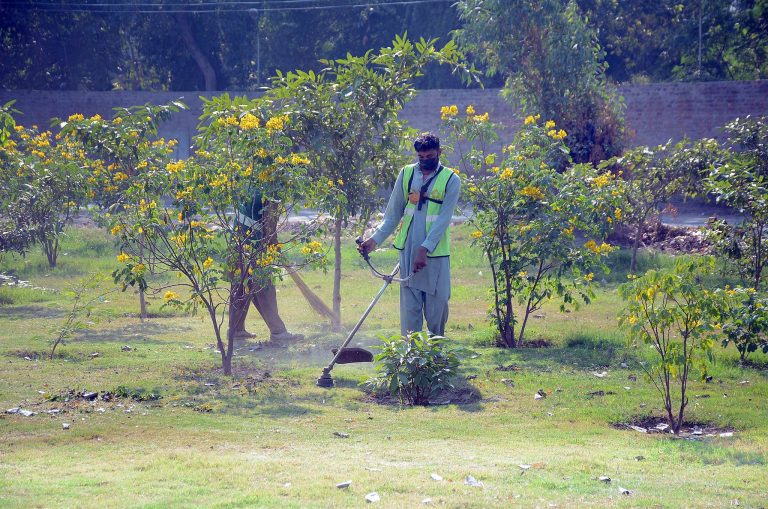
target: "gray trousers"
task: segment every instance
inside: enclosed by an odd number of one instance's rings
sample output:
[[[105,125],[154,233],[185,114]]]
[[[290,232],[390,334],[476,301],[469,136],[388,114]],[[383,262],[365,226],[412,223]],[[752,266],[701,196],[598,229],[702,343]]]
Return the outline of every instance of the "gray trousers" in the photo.
[[[414,331],[418,332],[423,330],[423,321],[426,317],[428,331],[433,334],[443,336],[449,312],[448,300],[405,285],[400,284],[400,302],[401,334],[405,336]]]

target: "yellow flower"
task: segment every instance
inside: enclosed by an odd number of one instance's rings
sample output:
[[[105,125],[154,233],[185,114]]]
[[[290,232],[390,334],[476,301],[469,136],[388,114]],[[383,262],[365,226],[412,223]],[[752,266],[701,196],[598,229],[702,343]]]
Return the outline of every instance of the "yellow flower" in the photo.
[[[510,168],[505,168],[499,175],[499,179],[501,180],[505,180],[513,178],[514,174],[514,171]]]
[[[545,198],[545,196],[541,190],[541,189],[535,186],[531,186],[529,185],[522,189],[520,192],[521,195],[529,197],[535,200],[541,200]]]
[[[211,257],[207,257],[207,258],[203,263],[203,265],[204,269],[208,269],[213,265],[214,261]]]
[[[524,278],[528,276],[527,271],[521,270],[523,271],[518,272],[517,276],[521,278]]]
[[[272,131],[277,130],[281,130],[283,129],[288,118],[289,117],[286,115],[273,117],[268,120],[266,124],[266,128]]]
[[[634,315],[630,315],[628,319],[628,322],[632,325],[634,325],[638,320],[636,316]]]
[[[563,233],[567,235],[568,235],[572,234],[574,230],[574,226],[572,225],[569,226],[569,227],[562,230]]]
[[[78,113],[71,115],[68,117],[68,121],[70,122],[75,121],[80,121],[84,120],[84,116],[82,114]]]
[[[171,300],[178,300],[179,297],[178,294],[172,291],[167,291],[164,295],[164,300],[167,302]]]
[[[239,124],[237,117],[233,116],[229,116],[224,119],[224,123],[228,125],[235,126]]]
[[[466,109],[466,115],[468,116],[472,116],[475,114],[475,110],[473,106],[474,105],[468,105]]]
[[[585,280],[590,282],[593,280],[594,276],[595,275],[591,272],[587,274],[584,277]]]
[[[177,173],[183,169],[184,169],[185,165],[185,161],[184,160],[180,160],[176,162],[171,162],[166,165],[166,169],[169,173],[173,174]]]
[[[179,249],[183,248],[183,247],[186,242],[188,237],[185,233],[179,233],[175,235],[170,237],[170,240],[175,243],[175,244]]]
[[[122,117],[115,117],[112,122],[117,125],[120,125],[123,121]]]
[[[116,236],[117,235],[122,231],[123,227],[123,226],[119,224],[115,226],[110,230],[111,234]]]
[[[607,254],[613,251],[614,247],[604,242],[598,246],[594,240],[588,240],[584,245],[586,248],[595,254]]]
[[[121,254],[117,256],[117,261],[121,263],[124,263],[130,259],[130,256],[126,254],[123,252],[121,252]]]
[[[143,263],[138,263],[138,264],[134,266],[131,270],[131,272],[138,275],[143,273],[145,271],[146,267]]]
[[[458,115],[458,108],[455,104],[450,106],[445,106],[441,107],[441,119],[444,120],[454,117]]]
[[[128,175],[122,172],[118,172],[113,176],[114,181],[118,182],[126,180],[129,178]]]
[[[307,157],[301,156],[297,154],[291,154],[290,162],[294,165],[306,165],[310,163],[309,159]]]
[[[216,177],[209,182],[210,186],[215,188],[218,187],[225,186],[229,181],[228,175],[225,173],[219,173]]]
[[[591,185],[594,188],[600,188],[604,187],[610,183],[611,177],[610,173],[603,173],[597,177],[592,180]]]
[[[536,120],[535,120],[534,116],[530,115],[524,119],[524,124],[526,125],[535,123]]]
[[[260,120],[255,116],[250,113],[246,113],[240,120],[239,125],[241,129],[246,130],[255,129],[260,126]]]
[[[479,230],[477,230],[471,233],[471,237],[475,239],[480,238],[483,236],[483,232]]]
[[[99,121],[103,120],[101,116],[98,114],[96,114],[91,117],[90,116],[90,120],[95,121]]]
[[[614,214],[616,219],[619,220],[621,220],[622,214],[622,209],[617,207],[615,210]]]
[[[318,241],[312,241],[307,244],[301,249],[302,254],[306,255],[313,254],[317,254],[321,252],[322,248],[322,244]],[[276,249],[275,252],[276,255]]]
[[[258,180],[262,182],[267,182],[271,179],[271,174],[269,169],[263,169],[257,176]]]
[[[556,124],[555,123],[553,120],[549,120],[545,122],[545,129],[550,129],[554,128]]]
[[[481,123],[488,122],[489,118],[489,113],[487,112],[482,115],[476,115],[472,117],[473,122]]]
[[[556,140],[561,140],[566,137],[567,133],[563,130],[558,130],[552,129],[547,132],[547,135]]]

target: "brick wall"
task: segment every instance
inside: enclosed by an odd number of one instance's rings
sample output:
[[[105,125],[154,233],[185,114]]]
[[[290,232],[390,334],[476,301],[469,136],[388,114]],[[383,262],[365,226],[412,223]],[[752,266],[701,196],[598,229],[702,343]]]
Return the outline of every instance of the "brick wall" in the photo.
[[[717,137],[719,127],[736,117],[768,115],[768,80],[743,82],[665,83],[659,84],[622,86],[619,90],[625,101],[627,124],[633,134],[629,145],[653,145],[663,143],[670,139]],[[76,112],[89,116],[98,113],[105,117],[110,116],[112,108],[138,105],[148,103],[162,103],[181,98],[191,109],[176,115],[161,128],[161,135],[180,139],[179,157],[186,156],[189,143],[195,131],[201,109],[200,92],[125,92],[25,91],[0,91],[0,103],[16,99],[15,107],[24,113],[18,119],[20,124],[47,126],[52,117],[64,118]],[[503,123],[507,128],[502,137],[508,138],[521,122],[520,113],[500,98],[498,89],[480,90],[445,89],[422,91],[407,105],[402,115],[418,130],[436,130],[439,124],[440,106],[455,104],[462,110],[471,103],[479,113],[489,111],[492,120]]]

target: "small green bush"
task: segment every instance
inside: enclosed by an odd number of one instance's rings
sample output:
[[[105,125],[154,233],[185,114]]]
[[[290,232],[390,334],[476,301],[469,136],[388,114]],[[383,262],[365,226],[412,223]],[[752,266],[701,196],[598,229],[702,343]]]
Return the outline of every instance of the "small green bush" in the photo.
[[[389,338],[382,337],[383,345],[376,347],[381,352],[373,358],[377,364],[378,375],[365,382],[366,386],[375,393],[388,392],[392,396],[398,396],[401,403],[412,405],[428,405],[431,398],[443,391],[453,387],[451,380],[457,375],[461,359],[470,354],[469,350],[464,347],[451,345],[444,336],[431,336],[424,332],[416,332],[407,337],[396,335]]]

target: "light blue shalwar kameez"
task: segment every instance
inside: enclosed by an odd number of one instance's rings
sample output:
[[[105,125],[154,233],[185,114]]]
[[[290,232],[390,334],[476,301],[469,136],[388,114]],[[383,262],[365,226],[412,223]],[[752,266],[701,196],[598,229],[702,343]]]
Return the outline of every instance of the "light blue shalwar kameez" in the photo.
[[[444,335],[448,314],[448,303],[451,291],[450,280],[450,257],[427,258],[427,266],[418,272],[408,281],[400,284],[401,335],[406,335],[410,332],[423,330],[423,321],[426,317],[428,331],[433,334]],[[420,209],[416,208],[404,248],[400,253],[400,277],[406,277],[412,273],[413,263],[420,247],[425,247],[429,254],[433,251],[449,226],[460,195],[461,182],[458,175],[454,175],[447,183],[445,196],[438,217],[432,224],[428,235],[426,231],[427,203]],[[383,221],[372,236],[379,247],[395,230],[403,216],[407,200],[403,192],[403,182],[404,170],[401,170],[391,194]],[[410,189],[418,193],[423,183],[434,174],[429,174],[425,180],[421,171],[416,167]],[[427,189],[427,196],[432,190],[434,180]],[[441,165],[436,172],[445,167]]]

